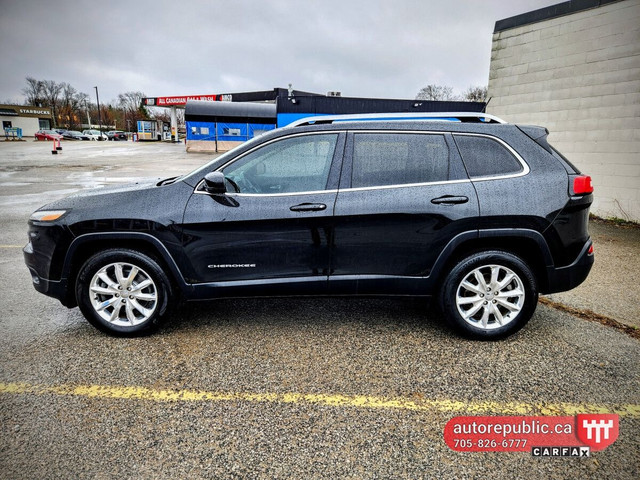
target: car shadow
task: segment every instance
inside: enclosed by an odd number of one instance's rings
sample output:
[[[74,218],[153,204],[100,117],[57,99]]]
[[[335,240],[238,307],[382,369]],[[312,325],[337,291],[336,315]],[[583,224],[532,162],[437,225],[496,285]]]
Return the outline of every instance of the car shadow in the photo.
[[[363,327],[383,326],[388,329],[405,329],[409,328],[436,335],[454,336],[446,325],[441,314],[428,300],[405,297],[382,298],[324,297],[316,298],[262,298],[220,299],[212,301],[190,302],[182,304],[170,312],[161,330],[163,334],[178,331],[202,330],[233,324],[240,327],[268,326],[283,328],[295,328],[301,326],[315,326],[336,327],[352,325]]]

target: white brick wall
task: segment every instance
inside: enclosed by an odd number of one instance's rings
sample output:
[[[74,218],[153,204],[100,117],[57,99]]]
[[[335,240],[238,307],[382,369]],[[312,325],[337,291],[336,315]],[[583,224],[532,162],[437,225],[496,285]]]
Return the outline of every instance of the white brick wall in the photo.
[[[496,33],[493,38],[489,84],[490,103],[487,111],[513,123],[538,124],[550,129],[549,141],[583,171],[593,177],[595,196],[592,212],[603,217],[621,217],[640,222],[640,0],[624,0],[596,8]]]

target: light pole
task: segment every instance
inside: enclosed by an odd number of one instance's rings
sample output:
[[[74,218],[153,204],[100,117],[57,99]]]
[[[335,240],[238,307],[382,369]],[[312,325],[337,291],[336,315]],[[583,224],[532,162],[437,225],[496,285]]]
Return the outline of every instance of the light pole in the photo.
[[[97,106],[98,110],[99,124],[100,138],[99,136],[100,141],[102,139],[101,124],[101,119],[100,108],[98,91],[98,87],[96,86],[94,86],[94,87],[96,91]]]

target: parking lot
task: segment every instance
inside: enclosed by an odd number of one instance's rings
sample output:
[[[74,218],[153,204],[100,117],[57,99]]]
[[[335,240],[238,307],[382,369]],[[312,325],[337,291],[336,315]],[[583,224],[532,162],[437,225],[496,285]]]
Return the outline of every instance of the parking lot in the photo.
[[[62,154],[51,155],[51,142],[0,142],[0,301],[0,475],[4,478],[428,478],[593,478],[632,479],[640,478],[640,343],[631,334],[542,304],[524,330],[506,340],[492,343],[467,341],[450,332],[437,312],[420,300],[331,298],[225,300],[187,304],[156,335],[145,338],[122,339],[104,336],[86,322],[77,309],[69,310],[34,290],[20,250],[26,242],[26,223],[30,213],[41,205],[81,189],[182,174],[208,161],[212,155],[186,153],[182,144],[114,142],[63,142]],[[620,435],[613,445],[586,458],[533,458],[529,452],[463,453],[451,451],[442,438],[445,424],[456,415],[573,415],[577,413],[620,413]],[[573,301],[569,293],[552,299],[632,325],[637,316],[638,283],[631,283],[628,295],[621,295],[611,278],[606,279],[603,304],[594,299]],[[605,245],[603,250],[623,263],[624,255],[614,248],[623,241]],[[615,231],[598,231],[604,238],[615,236]],[[616,308],[605,306],[615,299]]]

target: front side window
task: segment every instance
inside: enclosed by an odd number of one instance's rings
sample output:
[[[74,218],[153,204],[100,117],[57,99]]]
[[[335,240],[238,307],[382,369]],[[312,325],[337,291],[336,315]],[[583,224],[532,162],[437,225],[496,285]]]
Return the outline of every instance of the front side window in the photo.
[[[253,151],[221,170],[238,193],[267,194],[274,194],[319,191],[325,190],[337,140],[339,134],[317,134],[285,138],[268,144]]]
[[[445,181],[449,179],[449,150],[443,135],[437,134],[391,133],[359,133],[354,135],[354,145],[352,179],[352,188],[413,184]]]
[[[454,135],[455,141],[462,157],[470,177],[475,178],[499,176],[519,173],[523,171],[523,166],[514,156],[510,151],[497,141],[491,138],[479,136],[467,135]]]

